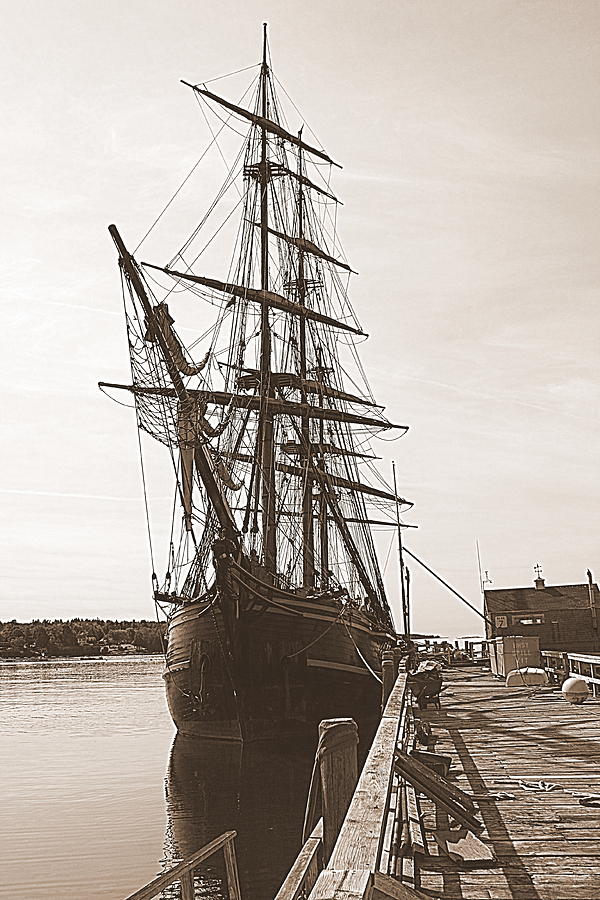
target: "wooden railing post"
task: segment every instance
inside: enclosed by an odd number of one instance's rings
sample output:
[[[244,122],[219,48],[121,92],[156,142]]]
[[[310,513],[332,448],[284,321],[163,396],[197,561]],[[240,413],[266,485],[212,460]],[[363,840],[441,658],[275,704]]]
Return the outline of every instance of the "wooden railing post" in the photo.
[[[382,711],[384,710],[390,695],[396,679],[395,663],[393,651],[385,651],[382,656],[382,701],[381,705]]]
[[[224,845],[223,849],[226,869],[226,873],[229,897],[229,900],[241,900],[241,891],[239,881],[239,877],[236,858],[232,840]]]
[[[181,892],[182,900],[194,900],[195,895],[193,873],[190,869],[181,874],[180,882],[181,884]]]
[[[419,896],[407,886],[381,874],[380,868],[390,809],[390,802],[395,776],[396,747],[401,740],[406,704],[406,676],[403,672],[397,678],[390,696],[332,853],[310,893],[309,900],[372,900],[385,897],[395,898]],[[289,900],[299,900],[297,894]]]
[[[204,846],[166,872],[158,876],[142,888],[129,896],[126,900],[153,900],[166,888],[179,881],[181,885],[182,900],[194,900],[194,883],[193,872],[199,865],[218,851],[223,848],[225,859],[230,900],[240,900],[240,893],[234,847],[235,831],[228,831]]]
[[[329,719],[321,722],[319,726],[319,746],[318,751],[322,799],[323,827],[323,858],[326,863],[336,842],[341,825],[344,819],[358,781],[358,731],[356,723],[351,719]]]

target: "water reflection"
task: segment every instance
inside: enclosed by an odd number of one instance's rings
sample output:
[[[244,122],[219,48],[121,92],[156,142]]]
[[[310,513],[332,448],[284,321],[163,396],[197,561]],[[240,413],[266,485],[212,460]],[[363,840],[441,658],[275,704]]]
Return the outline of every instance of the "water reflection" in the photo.
[[[236,849],[243,900],[264,900],[274,895],[299,850],[303,818],[314,748],[283,745],[250,744],[245,746],[187,738],[177,735],[172,746],[166,780],[167,815],[168,820],[165,844],[166,868],[191,854],[226,830],[237,830]],[[197,896],[227,897],[221,853],[204,865],[197,880]]]

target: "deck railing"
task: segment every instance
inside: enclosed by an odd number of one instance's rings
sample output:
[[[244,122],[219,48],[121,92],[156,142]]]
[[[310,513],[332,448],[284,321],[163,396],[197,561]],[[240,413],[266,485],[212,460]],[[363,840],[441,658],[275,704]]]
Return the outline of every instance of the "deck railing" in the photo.
[[[600,696],[600,654],[592,654],[574,653],[552,650],[541,650],[541,656],[544,667],[556,680],[561,681],[573,675],[579,675],[585,679],[590,686],[594,696]]]
[[[161,891],[177,882],[181,884],[181,900],[194,900],[194,870],[203,862],[218,851],[222,850],[224,855],[228,890],[230,900],[241,900],[241,896],[234,842],[236,831],[228,831],[200,849],[167,872],[159,876],[144,887],[129,896],[126,900],[153,900]]]

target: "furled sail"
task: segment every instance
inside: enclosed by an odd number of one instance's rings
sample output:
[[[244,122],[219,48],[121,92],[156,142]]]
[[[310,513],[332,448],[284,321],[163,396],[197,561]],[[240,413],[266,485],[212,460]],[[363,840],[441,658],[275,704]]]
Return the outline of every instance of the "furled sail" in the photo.
[[[269,397],[247,396],[218,391],[202,391],[190,390],[189,394],[216,405],[229,406],[258,412],[261,407],[266,407],[274,414],[313,418],[319,420],[355,424],[384,430],[393,429],[407,431],[409,426],[393,424],[386,420],[350,413],[333,408],[322,407]],[[177,396],[172,389],[154,386],[150,387],[104,382],[99,382],[99,387],[125,390],[141,395],[172,397]]]
[[[181,475],[181,497],[183,509],[185,527],[188,532],[192,530],[192,500],[194,465],[194,453],[196,444],[197,428],[196,422],[198,406],[194,401],[179,401],[178,406],[178,414],[177,418]]]
[[[191,88],[196,92],[220,104],[231,111],[241,116],[254,124],[279,137],[341,169],[339,164],[334,162],[325,152],[311,146],[289,132],[277,123],[265,117],[244,109],[207,90],[182,80],[182,83]]]
[[[302,237],[296,237],[288,235],[272,228],[268,228],[270,233],[301,250],[333,264],[346,270],[351,273],[358,274],[349,265],[344,262],[329,255],[309,239]],[[252,224],[258,225],[257,222]]]
[[[192,500],[195,453],[204,434],[210,437],[219,436],[228,424],[228,415],[219,426],[212,426],[204,415],[207,407],[206,402],[192,396],[188,399],[177,403],[177,422],[181,477],[181,498],[186,531],[192,531]],[[236,482],[219,455],[212,452],[212,460],[216,474],[224,485],[234,491],[240,490],[242,483]]]
[[[308,445],[308,452],[312,455],[346,456],[363,459],[373,459],[378,458],[371,454],[365,454],[349,449],[339,447],[331,443],[323,443],[313,442]],[[292,441],[287,441],[281,445],[281,450],[286,454],[290,456],[303,456],[307,454],[307,450],[300,443]]]
[[[344,392],[318,381],[302,378],[294,373],[280,372],[271,373],[270,379],[272,386],[280,388],[291,388],[320,396],[343,400],[347,402],[371,406],[378,406],[374,402],[362,397]],[[240,389],[257,389],[260,384],[260,373],[256,370],[238,378],[237,384]]]
[[[223,484],[228,488],[236,492],[240,490],[242,486],[242,482],[236,481],[231,473],[227,468],[222,458],[213,453],[213,457],[215,464],[215,468],[218,475]]]
[[[277,471],[306,480],[308,474],[317,480],[339,488],[376,497],[385,500],[396,502],[407,507],[411,505],[409,501],[393,493],[386,491],[330,473],[316,466],[299,467],[283,463],[274,463]],[[229,458],[248,463],[253,463],[253,457],[239,453],[223,453]]]
[[[307,187],[328,198],[337,203],[342,203],[333,194],[316,184],[305,176],[298,173],[284,166],[273,166],[272,164],[271,169],[273,175],[286,175],[305,187]]]
[[[240,285],[223,282],[219,280],[177,271],[169,268],[165,268],[145,262],[143,266],[161,271],[178,280],[188,281],[194,283],[253,302],[262,304],[266,302],[270,307],[301,316],[307,319],[329,325],[361,336],[365,336],[361,330],[295,302],[272,291],[260,290]]]

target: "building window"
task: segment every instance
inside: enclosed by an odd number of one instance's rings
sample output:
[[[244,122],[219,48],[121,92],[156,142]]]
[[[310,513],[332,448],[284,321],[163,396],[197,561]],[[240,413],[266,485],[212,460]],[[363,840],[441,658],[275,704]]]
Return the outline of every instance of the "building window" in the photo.
[[[512,625],[533,625],[544,624],[544,614],[528,614],[526,615],[512,615]]]

